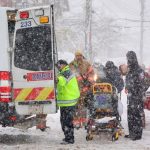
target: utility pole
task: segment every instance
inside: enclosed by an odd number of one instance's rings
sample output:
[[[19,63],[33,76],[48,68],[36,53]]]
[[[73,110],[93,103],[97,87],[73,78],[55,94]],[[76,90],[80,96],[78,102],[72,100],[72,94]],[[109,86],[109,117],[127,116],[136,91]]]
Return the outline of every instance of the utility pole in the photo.
[[[145,4],[145,0],[140,0],[141,6],[141,14],[140,12],[141,19],[140,32],[140,62],[142,65],[143,61],[143,43],[144,29],[144,14]]]
[[[92,50],[92,43],[91,39],[92,33],[91,34],[92,26],[91,27],[92,19],[92,0],[86,0],[86,6],[85,21],[85,48],[84,53],[87,59],[89,59],[91,62],[93,57]]]

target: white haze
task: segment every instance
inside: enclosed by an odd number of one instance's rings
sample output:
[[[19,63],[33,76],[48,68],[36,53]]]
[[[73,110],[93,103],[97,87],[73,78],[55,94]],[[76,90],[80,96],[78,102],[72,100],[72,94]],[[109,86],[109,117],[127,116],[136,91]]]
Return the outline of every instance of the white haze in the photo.
[[[94,56],[102,62],[110,59],[114,60],[120,58],[120,62],[116,61],[119,63],[125,63],[126,61],[125,56],[128,50],[135,50],[140,61],[140,14],[141,8],[139,0],[93,0],[92,3],[92,51]],[[74,0],[69,0],[69,4],[70,8],[69,11],[63,12],[62,16],[57,16],[56,21],[56,32],[57,37],[58,51],[68,51],[73,52],[80,48],[84,52],[85,44],[85,1],[81,0],[72,1]],[[145,12],[144,20],[148,22],[144,22],[144,30],[143,53],[143,63],[147,66],[149,66],[150,44],[149,45],[150,37],[150,21],[149,23],[150,11],[149,12],[150,5],[150,1],[148,0],[145,3],[145,9],[144,14]]]

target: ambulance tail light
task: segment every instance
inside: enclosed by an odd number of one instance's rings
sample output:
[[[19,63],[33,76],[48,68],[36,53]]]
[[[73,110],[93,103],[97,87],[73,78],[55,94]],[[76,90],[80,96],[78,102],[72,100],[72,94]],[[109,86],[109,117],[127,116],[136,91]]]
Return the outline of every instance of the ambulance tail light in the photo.
[[[22,11],[24,12],[20,12],[20,17],[21,19],[25,19],[29,18],[29,12],[27,11]]]
[[[39,19],[40,23],[44,24],[42,23],[48,23],[49,21],[49,17],[47,16],[41,16]]]
[[[0,80],[10,80],[10,72],[6,71],[0,71]]]
[[[10,72],[6,71],[0,71],[0,102],[10,102],[11,100],[11,89],[12,91],[11,84],[11,79]]]

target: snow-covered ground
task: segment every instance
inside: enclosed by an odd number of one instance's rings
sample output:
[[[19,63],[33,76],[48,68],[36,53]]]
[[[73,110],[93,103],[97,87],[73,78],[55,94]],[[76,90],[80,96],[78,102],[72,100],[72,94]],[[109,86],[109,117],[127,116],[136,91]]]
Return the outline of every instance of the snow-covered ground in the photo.
[[[129,139],[125,139],[124,136],[120,136],[118,141],[112,142],[109,134],[102,134],[99,136],[95,136],[93,140],[87,142],[85,138],[86,136],[86,130],[84,129],[75,130],[75,144],[71,145],[61,145],[60,143],[64,137],[63,138],[63,134],[61,130],[59,119],[59,112],[55,114],[48,115],[47,120],[47,125],[51,128],[44,132],[39,131],[41,130],[36,130],[35,127],[29,129],[25,131],[19,129],[7,127],[5,128],[0,127],[0,150],[32,150],[30,149],[39,150],[78,150],[76,149],[83,150],[101,150],[99,149],[108,150],[150,150],[150,111],[145,110],[146,118],[146,127],[144,130],[142,139],[137,141],[132,141]],[[124,128],[123,132],[128,134],[127,121],[127,117],[126,100],[126,96],[123,91],[122,95],[123,111],[122,120],[122,124]]]

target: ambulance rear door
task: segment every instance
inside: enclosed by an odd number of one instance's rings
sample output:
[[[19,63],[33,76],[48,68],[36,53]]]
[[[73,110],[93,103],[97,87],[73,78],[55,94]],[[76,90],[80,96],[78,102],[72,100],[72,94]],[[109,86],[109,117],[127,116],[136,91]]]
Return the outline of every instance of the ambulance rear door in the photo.
[[[56,113],[55,87],[54,80],[54,67],[55,61],[53,56],[54,52],[53,43],[53,36],[52,12],[51,7],[47,6],[37,7],[19,10],[16,17],[15,37],[14,39],[12,65],[13,87],[13,99],[15,103],[17,113],[22,115],[41,114]]]

